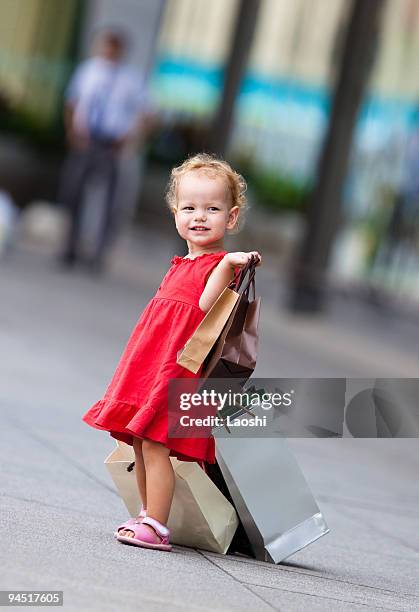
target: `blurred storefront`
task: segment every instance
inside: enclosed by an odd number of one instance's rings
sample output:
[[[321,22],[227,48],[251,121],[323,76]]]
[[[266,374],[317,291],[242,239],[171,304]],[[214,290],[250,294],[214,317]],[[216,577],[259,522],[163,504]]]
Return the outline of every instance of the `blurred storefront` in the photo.
[[[153,48],[164,0],[80,0],[5,0],[0,3],[0,95],[7,100],[11,107],[27,113],[36,121],[47,126],[61,111],[63,89],[76,62],[88,54],[93,32],[104,26],[115,26],[125,30],[129,37],[131,61],[147,72],[153,62]]]
[[[350,3],[345,0],[326,2],[307,0],[263,0],[247,71],[237,104],[230,155],[255,173],[264,186],[260,191],[261,197],[277,199],[277,209],[298,209],[315,170],[317,157],[329,116],[331,85],[339,59],[340,46]],[[337,240],[332,271],[336,279],[346,282],[363,280],[400,293],[419,297],[419,264],[417,253],[419,234],[405,244],[402,233],[392,255],[388,255],[387,237],[396,200],[403,187],[405,156],[410,136],[418,122],[417,104],[419,84],[415,76],[419,68],[419,0],[390,0],[386,5],[378,55],[370,81],[369,89],[359,116],[345,198],[345,224]],[[159,107],[168,119],[207,121],[215,109],[222,86],[223,70],[238,4],[237,0],[214,0],[210,3],[198,0],[168,0],[160,36],[158,56],[153,76],[154,93]],[[416,208],[412,206],[412,222],[416,223]]]
[[[46,122],[56,111],[68,71],[73,47],[72,43],[81,8],[79,0],[69,0],[61,3],[54,0],[8,0],[0,3],[0,79],[1,95],[6,98],[13,107],[18,107]]]
[[[278,168],[298,178],[307,178],[313,170],[313,162],[328,118],[330,86],[339,52],[339,35],[343,30],[350,3],[345,0],[336,0],[332,3],[303,0],[263,0],[246,77],[242,85],[236,116],[236,132],[231,150],[248,148],[261,164]],[[154,73],[154,89],[160,108],[172,113],[196,115],[205,118],[213,112],[221,89],[224,65],[238,0],[214,0],[210,3],[198,0],[168,0],[160,35],[158,56]],[[363,147],[378,147],[393,135],[395,129],[409,129],[419,87],[412,77],[417,69],[419,45],[419,29],[417,19],[419,4],[416,0],[401,0],[387,3],[380,52],[371,82],[370,95],[366,101],[360,118],[358,139]]]

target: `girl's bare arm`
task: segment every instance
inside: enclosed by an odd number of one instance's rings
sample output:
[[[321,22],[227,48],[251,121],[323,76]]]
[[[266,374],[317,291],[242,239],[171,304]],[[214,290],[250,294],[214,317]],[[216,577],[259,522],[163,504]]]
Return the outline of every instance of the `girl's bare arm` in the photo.
[[[258,252],[254,251],[249,253],[239,252],[226,254],[210,275],[199,301],[199,308],[205,312],[208,312],[226,286],[230,283],[233,278],[234,272],[234,268],[240,268],[244,267],[252,255],[259,257],[258,267],[261,263],[261,257]]]

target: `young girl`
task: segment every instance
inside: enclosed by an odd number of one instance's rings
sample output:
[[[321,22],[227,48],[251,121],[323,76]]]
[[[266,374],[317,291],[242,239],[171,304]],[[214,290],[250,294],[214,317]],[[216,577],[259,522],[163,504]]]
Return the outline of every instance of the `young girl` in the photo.
[[[206,154],[199,154],[187,160],[180,166],[172,170],[167,196],[167,202],[174,216],[177,231],[187,243],[189,254],[184,257],[174,256],[169,269],[155,295],[142,314],[129,339],[111,382],[102,399],[93,405],[83,417],[84,421],[92,427],[109,431],[111,436],[132,445],[134,449],[136,479],[143,504],[139,516],[119,526],[115,534],[119,541],[147,548],[170,550],[169,531],[166,526],[174,491],[174,475],[169,456],[174,456],[184,461],[201,461],[215,462],[215,448],[213,438],[168,439],[168,426],[167,391],[169,378],[200,377],[201,369],[195,375],[176,363],[177,353],[185,344],[223,290],[232,280],[235,268],[243,268],[252,255],[260,256],[257,252],[241,252],[227,253],[223,245],[225,233],[234,231],[237,227],[244,209],[246,184],[242,176],[235,172],[228,163]]]

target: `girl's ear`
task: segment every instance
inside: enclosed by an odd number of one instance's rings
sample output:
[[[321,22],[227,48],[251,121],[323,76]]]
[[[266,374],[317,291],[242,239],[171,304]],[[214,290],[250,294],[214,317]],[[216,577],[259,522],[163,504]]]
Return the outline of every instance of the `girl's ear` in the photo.
[[[229,211],[227,225],[227,229],[233,229],[236,225],[240,210],[240,206],[233,206]]]

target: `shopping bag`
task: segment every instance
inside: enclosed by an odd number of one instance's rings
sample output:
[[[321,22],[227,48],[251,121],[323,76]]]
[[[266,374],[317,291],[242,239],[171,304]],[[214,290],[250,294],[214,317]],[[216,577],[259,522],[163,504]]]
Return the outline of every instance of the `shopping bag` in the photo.
[[[255,554],[254,553],[248,537],[241,521],[239,517],[239,524],[228,550],[226,554],[232,554],[237,553],[255,558]],[[205,463],[205,470],[209,477],[228,500],[235,507],[234,501],[230,493],[225,480],[218,463],[216,459],[214,464]]]
[[[234,307],[241,294],[229,287],[225,288],[221,294],[208,312],[182,350],[178,352],[177,359],[177,363],[192,372],[196,374],[222,331]]]
[[[208,312],[184,347],[177,355],[177,363],[196,374],[208,357],[219,339],[229,320],[231,320],[228,329],[232,326],[232,313],[236,311],[240,299],[242,304],[239,310],[239,314],[233,329],[236,333],[243,330],[243,320],[241,326],[239,320],[241,315],[246,315],[244,301],[248,300],[249,289],[251,285],[254,291],[254,284],[255,266],[258,258],[252,257],[243,269],[237,271],[233,280],[224,290]],[[253,320],[258,317],[257,303],[250,309],[256,312]],[[248,271],[250,276],[247,285],[242,288]],[[250,339],[249,350],[253,349]],[[252,317],[249,312],[249,326]]]
[[[238,284],[240,297],[237,301],[224,328],[205,361],[200,379],[217,378],[236,378],[243,382],[249,378],[255,369],[257,356],[258,342],[258,328],[260,313],[260,298],[255,296],[255,276],[256,258],[252,258],[248,264],[244,267]],[[252,289],[252,300],[249,294]]]
[[[297,462],[284,438],[243,438],[231,436],[226,437],[223,428],[214,431],[217,462],[247,537],[233,542],[234,550],[245,552],[249,542],[252,548],[253,556],[260,560],[278,563],[328,533],[329,529]],[[259,413],[257,407],[254,412]]]
[[[171,541],[176,544],[205,550],[222,554],[226,553],[238,526],[238,517],[232,505],[224,496],[210,479],[202,468],[195,462],[182,462],[171,456],[171,460],[175,474],[175,488],[173,501],[168,521],[168,526],[171,531]],[[117,446],[105,460],[105,464],[128,511],[132,517],[138,516],[141,504],[137,486],[134,465],[135,455],[132,447],[118,440]]]

